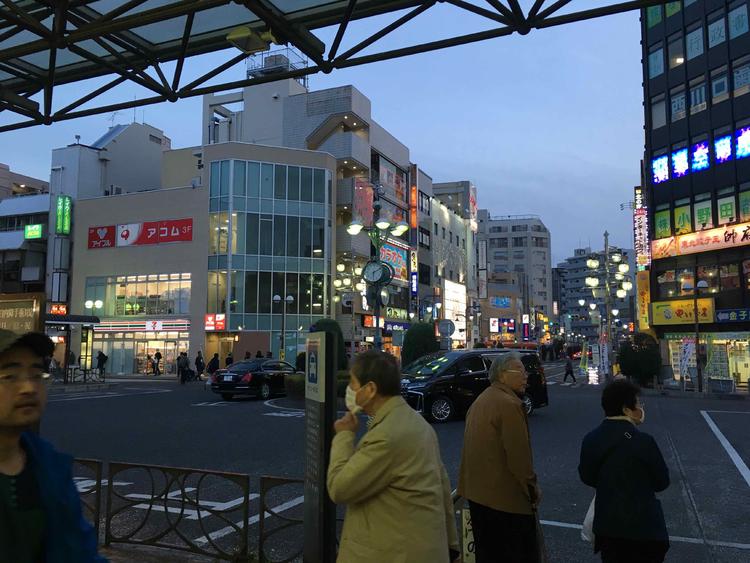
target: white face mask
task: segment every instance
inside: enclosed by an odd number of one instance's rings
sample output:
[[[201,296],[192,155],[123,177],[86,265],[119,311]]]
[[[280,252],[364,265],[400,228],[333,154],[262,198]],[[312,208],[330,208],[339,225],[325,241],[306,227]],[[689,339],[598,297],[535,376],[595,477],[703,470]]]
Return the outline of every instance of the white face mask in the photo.
[[[353,415],[356,415],[363,410],[356,402],[356,393],[349,384],[346,389],[345,398],[345,404],[347,408]]]

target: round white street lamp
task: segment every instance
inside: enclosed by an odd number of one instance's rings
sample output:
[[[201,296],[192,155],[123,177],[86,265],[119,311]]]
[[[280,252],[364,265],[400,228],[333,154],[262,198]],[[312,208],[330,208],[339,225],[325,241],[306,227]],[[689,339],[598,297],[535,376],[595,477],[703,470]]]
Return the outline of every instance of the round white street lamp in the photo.
[[[583,307],[586,304],[585,299],[579,299],[578,302],[579,306]]]
[[[597,269],[599,266],[599,260],[595,258],[589,258],[586,263],[588,268],[593,269]]]
[[[618,289],[616,292],[616,294],[617,298],[622,299],[623,299],[626,297],[627,293],[624,289]]]
[[[626,290],[624,291],[628,291],[632,290],[633,286],[633,283],[630,281],[624,281],[622,285],[622,289]]]
[[[626,263],[621,263],[618,267],[619,272],[623,273],[623,274],[628,272],[629,270],[630,269],[628,264]]]
[[[384,218],[379,218],[375,225],[379,230],[387,230],[391,225],[391,224],[388,220]]]
[[[88,309],[90,309],[92,308],[94,303],[93,302],[92,300],[86,300],[84,304],[84,307]]]
[[[347,230],[348,234],[355,236],[359,234],[363,230],[363,225],[360,221],[355,219],[348,225]]]
[[[614,307],[611,311],[613,316],[615,316],[615,317],[619,315],[619,309],[615,308]]]
[[[589,306],[589,307],[592,311],[596,309],[597,307],[598,306],[594,303],[590,303]]]

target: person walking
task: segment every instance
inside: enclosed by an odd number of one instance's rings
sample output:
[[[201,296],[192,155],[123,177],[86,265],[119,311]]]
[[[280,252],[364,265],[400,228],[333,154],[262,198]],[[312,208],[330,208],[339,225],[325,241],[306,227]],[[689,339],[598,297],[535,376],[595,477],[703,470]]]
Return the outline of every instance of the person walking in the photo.
[[[669,548],[669,539],[662,507],[655,494],[668,488],[670,483],[669,471],[654,437],[637,429],[645,420],[644,406],[639,397],[640,389],[628,380],[618,379],[608,384],[603,390],[601,402],[606,418],[598,427],[586,435],[582,442],[578,472],[583,483],[596,489],[593,530],[595,536],[594,551],[601,554],[602,563],[662,563]]]
[[[109,357],[100,350],[97,355],[97,369],[101,378],[103,378],[105,373],[106,365],[108,358]]]
[[[231,351],[230,351],[225,360],[225,366],[227,367],[233,364],[233,355]]]
[[[189,361],[186,352],[181,352],[178,357],[177,362],[177,373],[179,382],[184,385],[187,379],[189,367]]]
[[[161,353],[158,349],[154,355],[154,376],[160,376],[161,374],[161,365],[162,355]]]
[[[202,378],[203,373],[205,369],[205,362],[201,351],[198,351],[194,362],[196,373],[198,378]]]
[[[576,379],[574,374],[572,362],[570,357],[566,356],[565,371],[563,383],[565,383],[569,375],[572,379],[574,384],[576,383]]]
[[[247,360],[252,358],[251,352],[250,351],[246,351],[244,355],[244,360]]]
[[[474,533],[476,563],[510,562],[517,563],[538,563],[539,549],[534,512],[541,498],[541,493],[533,467],[531,446],[526,417],[520,395],[525,392],[527,375],[519,353],[510,351],[494,360],[489,371],[490,386],[482,392],[469,409],[466,418],[463,448],[459,473],[458,494],[468,499]]]
[[[220,361],[218,353],[214,353],[213,357],[209,362],[206,368],[208,375],[213,375],[220,367]]]
[[[0,523],[0,562],[57,562],[106,563],[106,559],[98,555],[96,535],[93,528],[83,517],[80,498],[72,476],[72,458],[55,450],[52,445],[27,429],[38,426],[47,401],[48,361],[54,350],[54,344],[45,334],[29,333],[19,336],[7,330],[0,330]]]
[[[261,351],[259,350],[257,350],[256,353],[255,358],[263,358],[263,355]]]
[[[400,397],[400,369],[394,356],[378,351],[369,351],[355,357],[350,373],[350,382],[346,392],[347,413],[335,422],[327,480],[329,494],[334,503],[347,505],[337,560],[342,563],[447,563],[459,558],[458,541],[448,476],[441,459],[439,446],[434,429]],[[359,422],[356,414],[361,411],[372,417],[367,431],[355,445]]]

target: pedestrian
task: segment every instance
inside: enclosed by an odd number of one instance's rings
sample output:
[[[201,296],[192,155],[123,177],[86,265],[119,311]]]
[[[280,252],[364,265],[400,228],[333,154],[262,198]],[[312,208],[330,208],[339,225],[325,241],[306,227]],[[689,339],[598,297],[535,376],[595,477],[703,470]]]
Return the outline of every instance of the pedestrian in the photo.
[[[103,378],[105,373],[106,364],[109,357],[100,350],[97,355],[97,369],[99,373],[99,376]]]
[[[206,369],[208,374],[212,375],[219,369],[220,365],[219,353],[214,353],[213,357],[209,362]]]
[[[148,375],[149,369],[153,367],[153,360],[150,354],[147,354],[145,365],[145,375]]]
[[[247,360],[251,359],[252,357],[251,353],[250,351],[246,351],[244,355],[244,359]]]
[[[619,379],[608,384],[603,390],[601,402],[606,419],[583,439],[578,470],[582,482],[596,489],[593,525],[595,553],[601,553],[602,563],[621,563],[635,561],[642,563],[661,563],[670,547],[665,520],[660,502],[654,493],[664,491],[670,484],[669,472],[659,448],[652,436],[637,429],[645,421],[645,409],[639,398],[640,388],[625,379]]]
[[[269,358],[273,358],[272,352],[271,351],[267,351],[265,357],[271,359]]]
[[[233,364],[233,355],[231,351],[230,351],[225,360],[225,366],[227,367]]]
[[[565,371],[563,383],[565,383],[569,375],[572,379],[574,384],[576,383],[576,379],[574,374],[572,362],[570,357],[566,357]]]
[[[186,380],[187,381],[189,369],[189,360],[186,352],[181,352],[178,357],[177,362],[177,366],[178,378],[181,384],[185,384]]]
[[[68,356],[68,361],[69,365],[68,366],[69,368],[75,365],[76,363],[76,358],[74,352],[70,349]]]
[[[474,534],[476,563],[505,561],[516,563],[536,562],[540,559],[534,512],[541,496],[533,466],[530,440],[526,417],[520,396],[525,392],[527,377],[519,352],[508,352],[494,360],[489,371],[490,386],[482,392],[469,409],[466,418],[463,449],[459,473],[458,494],[468,499]]]
[[[259,350],[257,350],[256,353],[255,358],[263,358],[263,355],[261,351]]]
[[[195,366],[197,377],[201,378],[205,369],[205,362],[201,351],[198,351],[194,364]]]
[[[158,349],[154,355],[154,375],[156,376],[160,376],[161,374],[161,364],[162,356],[159,350]]]
[[[20,337],[8,330],[0,330],[0,514],[0,562],[79,562],[84,563],[107,562],[97,552],[97,538],[91,525],[83,518],[80,498],[72,477],[72,458],[56,451],[52,445],[27,429],[39,424],[47,399],[47,365],[55,346],[46,334],[28,333]]]
[[[384,352],[368,351],[356,357],[350,370],[350,381],[346,394],[347,413],[335,422],[327,480],[329,494],[334,503],[347,505],[337,561],[349,563],[447,563],[459,558],[458,541],[448,476],[441,460],[439,446],[434,429],[400,396],[400,371],[396,358]],[[372,417],[367,431],[355,446],[359,410]]]

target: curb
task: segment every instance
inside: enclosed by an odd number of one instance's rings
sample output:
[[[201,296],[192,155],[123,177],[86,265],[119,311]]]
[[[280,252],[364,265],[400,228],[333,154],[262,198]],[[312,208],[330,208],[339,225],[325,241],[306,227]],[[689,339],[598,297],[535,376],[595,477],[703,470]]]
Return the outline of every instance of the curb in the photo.
[[[692,399],[706,399],[729,400],[735,400],[744,401],[749,399],[750,395],[739,393],[708,393],[704,394],[693,391],[687,391],[667,389],[660,390],[641,388],[641,394],[645,396],[663,396],[675,398]]]

